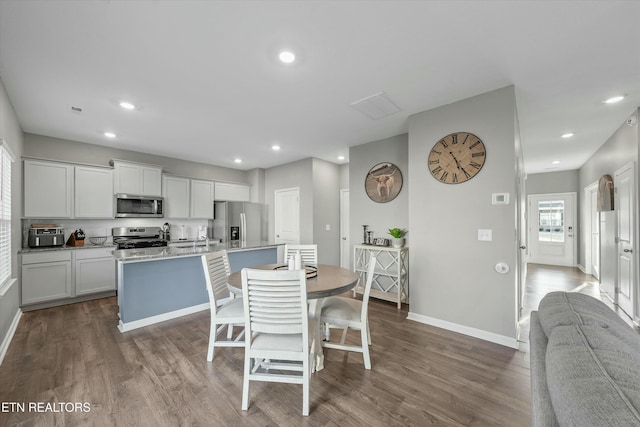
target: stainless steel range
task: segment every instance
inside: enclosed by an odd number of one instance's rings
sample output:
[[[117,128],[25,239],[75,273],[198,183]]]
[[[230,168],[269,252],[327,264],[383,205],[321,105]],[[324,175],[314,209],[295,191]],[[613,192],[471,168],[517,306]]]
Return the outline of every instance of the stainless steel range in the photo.
[[[161,227],[116,227],[112,229],[113,242],[117,245],[117,249],[131,249],[136,248],[159,247],[167,246],[167,240],[160,238],[161,232]]]

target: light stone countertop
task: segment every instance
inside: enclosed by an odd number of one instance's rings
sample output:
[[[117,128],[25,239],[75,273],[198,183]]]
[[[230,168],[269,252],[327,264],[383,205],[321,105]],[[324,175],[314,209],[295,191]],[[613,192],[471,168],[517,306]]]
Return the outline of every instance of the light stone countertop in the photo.
[[[276,247],[283,244],[266,241],[245,242],[235,241],[224,243],[213,243],[206,246],[176,247],[169,246],[165,247],[140,248],[134,249],[114,250],[113,254],[116,260],[120,262],[133,262],[150,261],[189,256],[199,256],[208,253],[222,250],[226,250],[229,252],[260,249]]]
[[[110,242],[102,245],[94,245],[88,242],[83,246],[68,246],[66,245],[46,247],[35,247],[33,248],[29,247],[21,248],[17,253],[28,253],[47,252],[51,251],[72,250],[92,249],[107,248],[115,249],[117,246]]]

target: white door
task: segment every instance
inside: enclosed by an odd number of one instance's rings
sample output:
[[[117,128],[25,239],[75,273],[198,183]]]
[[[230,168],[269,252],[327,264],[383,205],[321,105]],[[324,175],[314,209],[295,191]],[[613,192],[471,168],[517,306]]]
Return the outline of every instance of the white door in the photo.
[[[634,282],[634,259],[633,255],[634,233],[634,168],[632,163],[615,172],[614,178],[615,194],[615,200],[614,204],[617,215],[617,235],[618,239],[617,252],[618,267],[617,282],[616,288],[618,304],[627,314],[633,318],[634,314],[634,308],[633,299],[635,295]]]
[[[576,193],[559,193],[557,194],[550,194],[530,195],[528,200],[529,246],[529,262],[541,264],[568,266],[575,266],[576,242],[575,236],[576,212]]]
[[[591,252],[591,274],[597,279],[599,279],[600,275],[600,220],[599,213],[597,209],[597,187],[590,190],[590,195],[591,203],[590,207],[591,237],[589,244],[590,242]]]
[[[350,213],[349,204],[349,189],[342,189],[340,193],[340,257],[341,267],[350,269],[350,257],[351,253],[350,249],[349,220]]]
[[[275,190],[275,201],[274,205],[275,211],[275,216],[274,220],[275,228],[275,243],[281,243],[300,244],[300,213],[299,188]]]

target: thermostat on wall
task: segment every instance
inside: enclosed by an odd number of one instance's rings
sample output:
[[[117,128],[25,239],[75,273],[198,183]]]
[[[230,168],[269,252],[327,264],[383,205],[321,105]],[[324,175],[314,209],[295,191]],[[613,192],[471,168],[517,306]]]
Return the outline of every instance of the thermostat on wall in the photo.
[[[504,205],[509,204],[509,193],[493,193],[492,196],[492,204],[495,205]]]

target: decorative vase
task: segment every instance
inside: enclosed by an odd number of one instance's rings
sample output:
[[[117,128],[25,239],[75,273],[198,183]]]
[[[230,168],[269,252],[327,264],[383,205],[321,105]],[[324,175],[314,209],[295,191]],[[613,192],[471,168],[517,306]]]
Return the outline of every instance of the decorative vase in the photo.
[[[405,238],[403,237],[401,238],[393,238],[391,239],[393,248],[402,248],[405,244]]]

